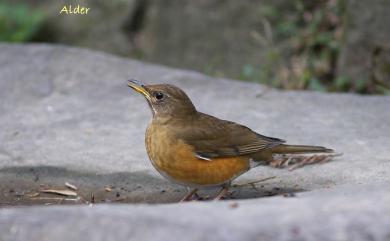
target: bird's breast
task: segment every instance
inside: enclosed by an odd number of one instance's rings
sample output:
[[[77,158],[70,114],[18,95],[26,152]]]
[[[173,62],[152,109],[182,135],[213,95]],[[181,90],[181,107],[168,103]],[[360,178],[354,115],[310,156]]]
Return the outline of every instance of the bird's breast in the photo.
[[[146,150],[153,165],[162,175],[181,184],[192,186],[214,186],[223,184],[228,182],[245,172],[249,169],[249,161],[247,157],[240,157],[216,158],[209,161],[196,158],[194,154],[194,147],[185,143],[184,141],[175,137],[174,130],[165,127],[157,126],[150,124],[147,129],[145,139]]]

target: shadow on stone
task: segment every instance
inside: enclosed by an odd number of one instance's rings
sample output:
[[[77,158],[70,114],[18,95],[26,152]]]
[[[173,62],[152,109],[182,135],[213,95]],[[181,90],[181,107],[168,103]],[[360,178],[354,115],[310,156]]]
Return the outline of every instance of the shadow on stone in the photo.
[[[23,167],[5,167],[0,170],[0,206],[29,205],[74,204],[105,203],[168,203],[177,202],[188,191],[183,187],[169,182],[163,178],[159,178],[144,172],[119,172],[107,174],[99,174],[84,172],[80,172],[64,168],[48,166],[27,166]],[[233,187],[228,199],[242,199],[255,198],[279,195],[294,196],[290,193],[300,192],[305,190],[293,188],[264,187],[263,185],[249,186]],[[77,187],[76,192],[78,196],[64,196],[40,192],[45,189],[71,190],[65,186],[65,183],[69,183]],[[199,192],[202,197],[214,197],[216,190],[207,190]]]

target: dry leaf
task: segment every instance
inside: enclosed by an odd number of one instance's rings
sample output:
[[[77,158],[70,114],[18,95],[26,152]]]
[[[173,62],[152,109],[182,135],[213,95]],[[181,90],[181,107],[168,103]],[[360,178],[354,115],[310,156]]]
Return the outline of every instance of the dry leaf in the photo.
[[[105,191],[110,192],[112,191],[112,188],[108,186],[106,188],[105,186]]]
[[[73,191],[69,190],[65,190],[51,189],[44,189],[46,190],[41,190],[41,192],[45,193],[60,194],[58,195],[69,196],[77,196],[77,193]]]
[[[78,188],[74,185],[71,184],[67,182],[65,182],[65,186],[73,190],[78,190]]]
[[[234,203],[229,204],[229,207],[233,209],[238,207],[238,203],[234,202]]]
[[[40,193],[36,192],[32,193],[26,194],[26,196],[31,197],[35,197],[39,196]]]
[[[35,200],[46,200],[61,201],[79,201],[80,199],[80,197],[74,198],[57,197],[33,197],[30,199]]]

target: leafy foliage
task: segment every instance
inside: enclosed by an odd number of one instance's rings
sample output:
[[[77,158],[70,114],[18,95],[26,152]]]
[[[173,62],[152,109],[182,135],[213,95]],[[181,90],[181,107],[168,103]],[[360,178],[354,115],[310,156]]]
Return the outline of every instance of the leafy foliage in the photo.
[[[0,41],[17,42],[24,42],[30,40],[38,29],[43,19],[43,14],[38,11],[32,11],[25,5],[9,5],[4,3],[0,3]]]
[[[345,76],[339,76],[336,74],[337,60],[340,51],[343,32],[343,24],[345,12],[345,0],[321,0],[317,1],[303,0],[292,1],[294,10],[287,14],[283,11],[271,6],[264,7],[261,14],[263,19],[263,33],[259,32],[253,33],[253,37],[265,48],[264,64],[260,66],[244,65],[239,79],[256,81],[276,87],[286,89],[309,89],[319,91],[350,91],[362,93],[386,93],[383,89],[377,88],[373,88],[367,80],[352,80]]]

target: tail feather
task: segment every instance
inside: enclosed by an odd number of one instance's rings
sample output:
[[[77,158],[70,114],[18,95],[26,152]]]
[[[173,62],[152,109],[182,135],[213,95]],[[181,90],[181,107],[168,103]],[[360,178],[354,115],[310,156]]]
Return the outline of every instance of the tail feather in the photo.
[[[317,146],[297,145],[292,145],[280,144],[282,145],[275,146],[272,150],[273,153],[282,154],[296,154],[315,153],[330,153],[335,151],[321,146]]]

